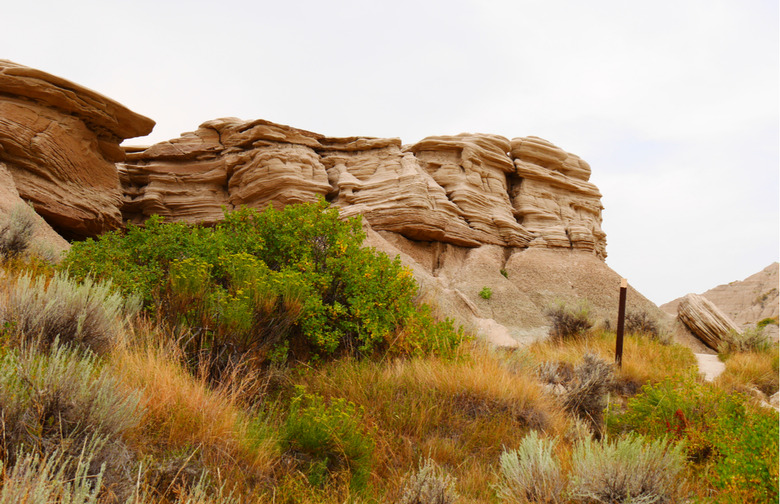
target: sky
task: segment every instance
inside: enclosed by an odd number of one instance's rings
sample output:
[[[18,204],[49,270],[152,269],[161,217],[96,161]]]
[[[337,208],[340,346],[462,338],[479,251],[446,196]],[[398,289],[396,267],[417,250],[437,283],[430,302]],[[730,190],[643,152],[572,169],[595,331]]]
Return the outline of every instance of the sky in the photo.
[[[777,261],[780,254],[780,102],[780,45],[778,1],[753,0],[657,0],[649,3],[620,0],[479,0],[311,1],[37,0],[3,5],[0,57],[66,78],[110,97],[158,122],[150,137],[127,140],[124,144],[148,144],[176,137],[215,117],[264,119],[331,136],[399,137],[408,144],[429,136],[466,132],[499,134],[506,137],[539,136],[585,159],[592,167],[591,179],[603,193],[603,228],[607,235],[607,264],[656,304],[746,277]]]

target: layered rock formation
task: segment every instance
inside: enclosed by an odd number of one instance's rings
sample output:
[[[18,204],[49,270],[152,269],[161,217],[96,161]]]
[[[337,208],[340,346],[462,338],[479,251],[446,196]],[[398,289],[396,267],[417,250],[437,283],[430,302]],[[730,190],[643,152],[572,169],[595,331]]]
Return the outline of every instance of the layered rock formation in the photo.
[[[122,225],[120,206],[122,198],[115,162],[124,160],[125,155],[119,144],[126,138],[148,134],[154,125],[152,120],[134,113],[113,100],[64,79],[5,60],[0,60],[0,163],[13,181],[13,192],[23,200],[32,202],[37,212],[58,231],[71,236],[91,236]]]
[[[431,137],[406,147],[397,139],[360,138],[334,138],[261,120],[219,119],[202,124],[195,132],[146,148],[127,148],[127,161],[118,164],[124,195],[122,210],[125,219],[139,223],[154,213],[170,219],[191,222],[214,223],[222,217],[222,207],[281,205],[314,200],[322,195],[341,208],[345,216],[361,214],[375,231],[391,231],[413,240],[476,247],[487,244],[516,248],[549,248],[587,251],[602,259],[606,256],[605,234],[601,231],[601,194],[589,181],[590,169],[586,162],[536,137],[509,139],[494,135],[462,135]]]
[[[738,326],[714,304],[703,296],[695,294],[687,294],[678,305],[678,317],[695,335],[711,349],[716,350],[725,337],[732,331],[739,332]]]

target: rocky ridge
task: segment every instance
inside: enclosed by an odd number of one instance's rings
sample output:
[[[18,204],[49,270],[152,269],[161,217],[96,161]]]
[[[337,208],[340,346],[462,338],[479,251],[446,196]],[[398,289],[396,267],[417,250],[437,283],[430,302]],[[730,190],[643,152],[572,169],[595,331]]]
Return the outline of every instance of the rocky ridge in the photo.
[[[246,121],[230,118],[205,122],[194,132],[145,148],[126,148],[126,161],[117,163],[124,193],[122,213],[126,220],[139,223],[152,214],[187,222],[214,223],[222,217],[222,207],[280,205],[310,201],[322,196],[341,208],[344,216],[362,214],[375,231],[391,231],[413,240],[447,243],[467,247],[490,245],[523,248],[574,249],[589,252],[603,259],[606,255],[606,235],[601,229],[601,194],[589,180],[590,168],[586,162],[542,139],[532,137],[509,140],[496,135],[474,134],[429,137],[405,147],[398,138],[334,138],[262,120]]]

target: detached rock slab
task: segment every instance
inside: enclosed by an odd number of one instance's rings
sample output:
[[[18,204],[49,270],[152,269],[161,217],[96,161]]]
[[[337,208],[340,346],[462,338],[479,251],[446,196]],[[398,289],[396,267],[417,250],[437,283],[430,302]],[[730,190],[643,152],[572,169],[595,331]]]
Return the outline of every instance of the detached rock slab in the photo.
[[[713,303],[703,296],[696,294],[688,294],[683,298],[678,307],[678,317],[688,329],[710,348],[717,350],[719,345],[730,332],[740,332],[738,326]]]

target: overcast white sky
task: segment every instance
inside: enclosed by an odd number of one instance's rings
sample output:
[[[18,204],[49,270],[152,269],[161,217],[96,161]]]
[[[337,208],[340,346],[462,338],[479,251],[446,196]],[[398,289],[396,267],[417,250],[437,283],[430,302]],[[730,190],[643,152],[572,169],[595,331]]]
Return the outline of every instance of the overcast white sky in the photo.
[[[780,53],[778,1],[753,0],[656,0],[650,3],[621,0],[514,0],[378,1],[110,0],[90,1],[37,0],[3,5],[0,56],[71,80],[98,91],[158,122],[151,137],[126,141],[138,145],[172,138],[216,117],[261,118],[332,136],[399,137],[408,144],[430,135],[482,132],[512,137],[541,136],[589,161],[603,200],[609,265],[656,303],[743,278],[778,260],[780,142],[779,93]]]

